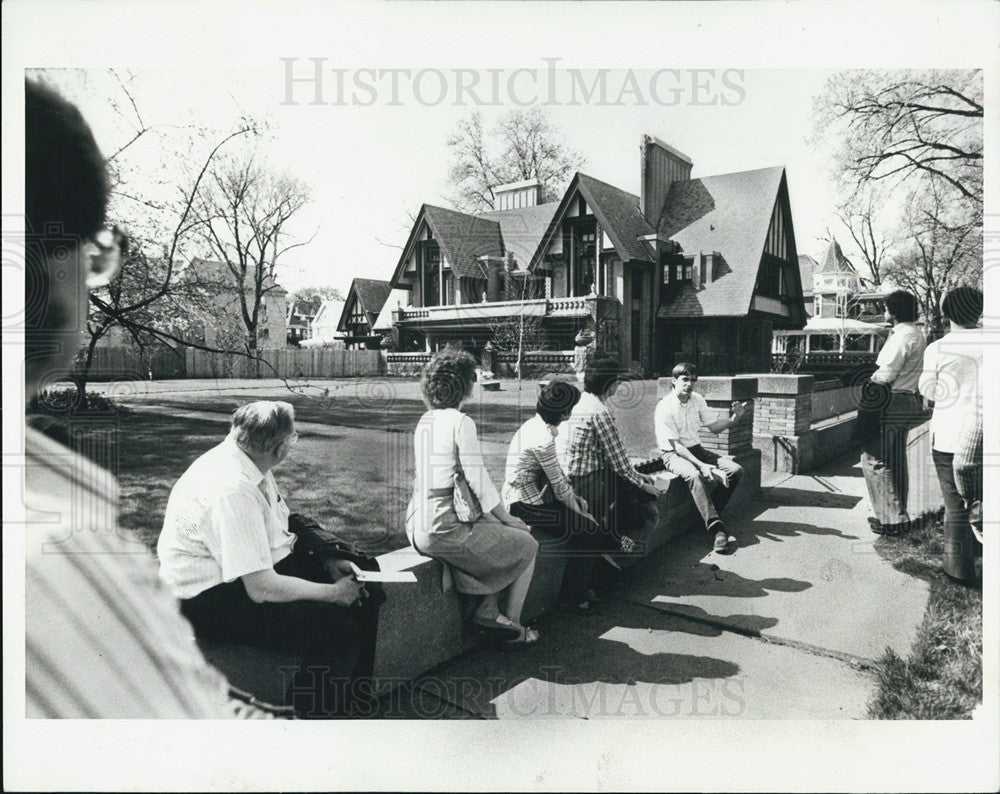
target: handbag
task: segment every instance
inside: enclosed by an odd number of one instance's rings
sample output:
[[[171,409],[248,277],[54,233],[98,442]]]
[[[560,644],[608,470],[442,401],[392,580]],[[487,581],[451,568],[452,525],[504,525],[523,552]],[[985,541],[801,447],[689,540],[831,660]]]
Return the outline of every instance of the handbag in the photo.
[[[480,501],[469,485],[459,461],[459,450],[457,441],[454,441],[455,469],[452,479],[453,485],[453,508],[459,522],[468,524],[472,524],[482,517],[483,513]]]
[[[459,468],[453,473],[453,505],[456,516],[461,523],[474,523],[482,517],[483,513],[480,501],[469,485],[463,471]]]

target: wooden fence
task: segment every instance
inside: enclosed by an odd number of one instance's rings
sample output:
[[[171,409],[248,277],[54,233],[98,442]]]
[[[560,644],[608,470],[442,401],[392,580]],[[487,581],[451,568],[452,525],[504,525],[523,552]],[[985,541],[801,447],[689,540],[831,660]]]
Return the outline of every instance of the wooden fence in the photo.
[[[256,361],[243,356],[213,353],[192,349],[186,351],[186,378],[322,378],[360,377],[378,375],[385,372],[381,352],[377,350],[344,350],[315,348],[311,349],[279,349],[258,351],[260,360]]]
[[[96,349],[89,376],[91,381],[203,378],[326,378],[359,377],[383,374],[385,369],[380,350],[293,349],[259,350],[260,361],[253,361],[245,356],[213,353],[192,349],[182,350],[176,353],[166,348],[157,348],[143,356],[130,347],[107,347]]]

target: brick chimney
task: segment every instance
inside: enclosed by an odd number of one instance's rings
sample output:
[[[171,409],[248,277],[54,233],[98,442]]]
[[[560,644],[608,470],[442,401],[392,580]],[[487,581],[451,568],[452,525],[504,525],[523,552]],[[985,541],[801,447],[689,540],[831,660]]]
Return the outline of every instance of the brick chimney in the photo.
[[[494,199],[494,210],[506,210],[537,206],[542,203],[542,183],[536,179],[532,179],[493,187]]]
[[[645,218],[655,228],[667,194],[673,181],[689,180],[693,163],[686,155],[651,135],[643,135],[641,143],[641,185],[640,208]]]

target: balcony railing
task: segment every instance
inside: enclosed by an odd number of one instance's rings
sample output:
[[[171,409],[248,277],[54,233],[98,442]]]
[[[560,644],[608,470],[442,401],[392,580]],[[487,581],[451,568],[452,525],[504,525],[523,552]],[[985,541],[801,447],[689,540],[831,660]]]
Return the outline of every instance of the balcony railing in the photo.
[[[523,316],[536,317],[582,317],[590,315],[590,302],[610,299],[597,296],[578,297],[536,299],[521,301],[509,301],[400,308],[394,313],[398,322],[419,321],[427,321],[466,320],[471,321]]]

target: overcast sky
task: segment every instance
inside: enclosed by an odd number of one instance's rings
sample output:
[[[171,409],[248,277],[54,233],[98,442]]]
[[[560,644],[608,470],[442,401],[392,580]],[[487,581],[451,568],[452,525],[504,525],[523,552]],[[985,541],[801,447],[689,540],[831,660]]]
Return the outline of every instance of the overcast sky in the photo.
[[[272,165],[296,175],[312,187],[313,201],[290,228],[301,240],[317,234],[310,244],[289,252],[281,264],[281,279],[289,289],[306,284],[328,284],[346,289],[354,275],[389,279],[407,233],[409,220],[423,202],[448,206],[446,138],[461,118],[479,108],[488,125],[507,110],[537,99],[561,130],[567,144],[586,156],[585,172],[634,193],[639,193],[639,137],[651,133],[689,155],[695,177],[783,164],[787,169],[798,250],[818,258],[826,246],[819,239],[829,227],[838,233],[827,151],[809,146],[813,101],[831,72],[818,70],[640,70],[580,71],[556,61],[525,60],[524,72],[432,70],[395,74],[336,72],[324,62],[317,82],[314,64],[304,57],[266,69],[157,68],[133,70],[132,91],[147,124],[199,123],[225,129],[246,112],[271,122],[268,150]],[[49,71],[47,76],[78,102],[107,153],[122,145],[123,127],[103,94],[119,95],[114,82],[95,70],[83,81],[79,74]],[[161,156],[157,146],[149,145],[135,153],[155,165]],[[313,104],[318,86],[324,106]],[[851,256],[846,233],[839,238]]]

